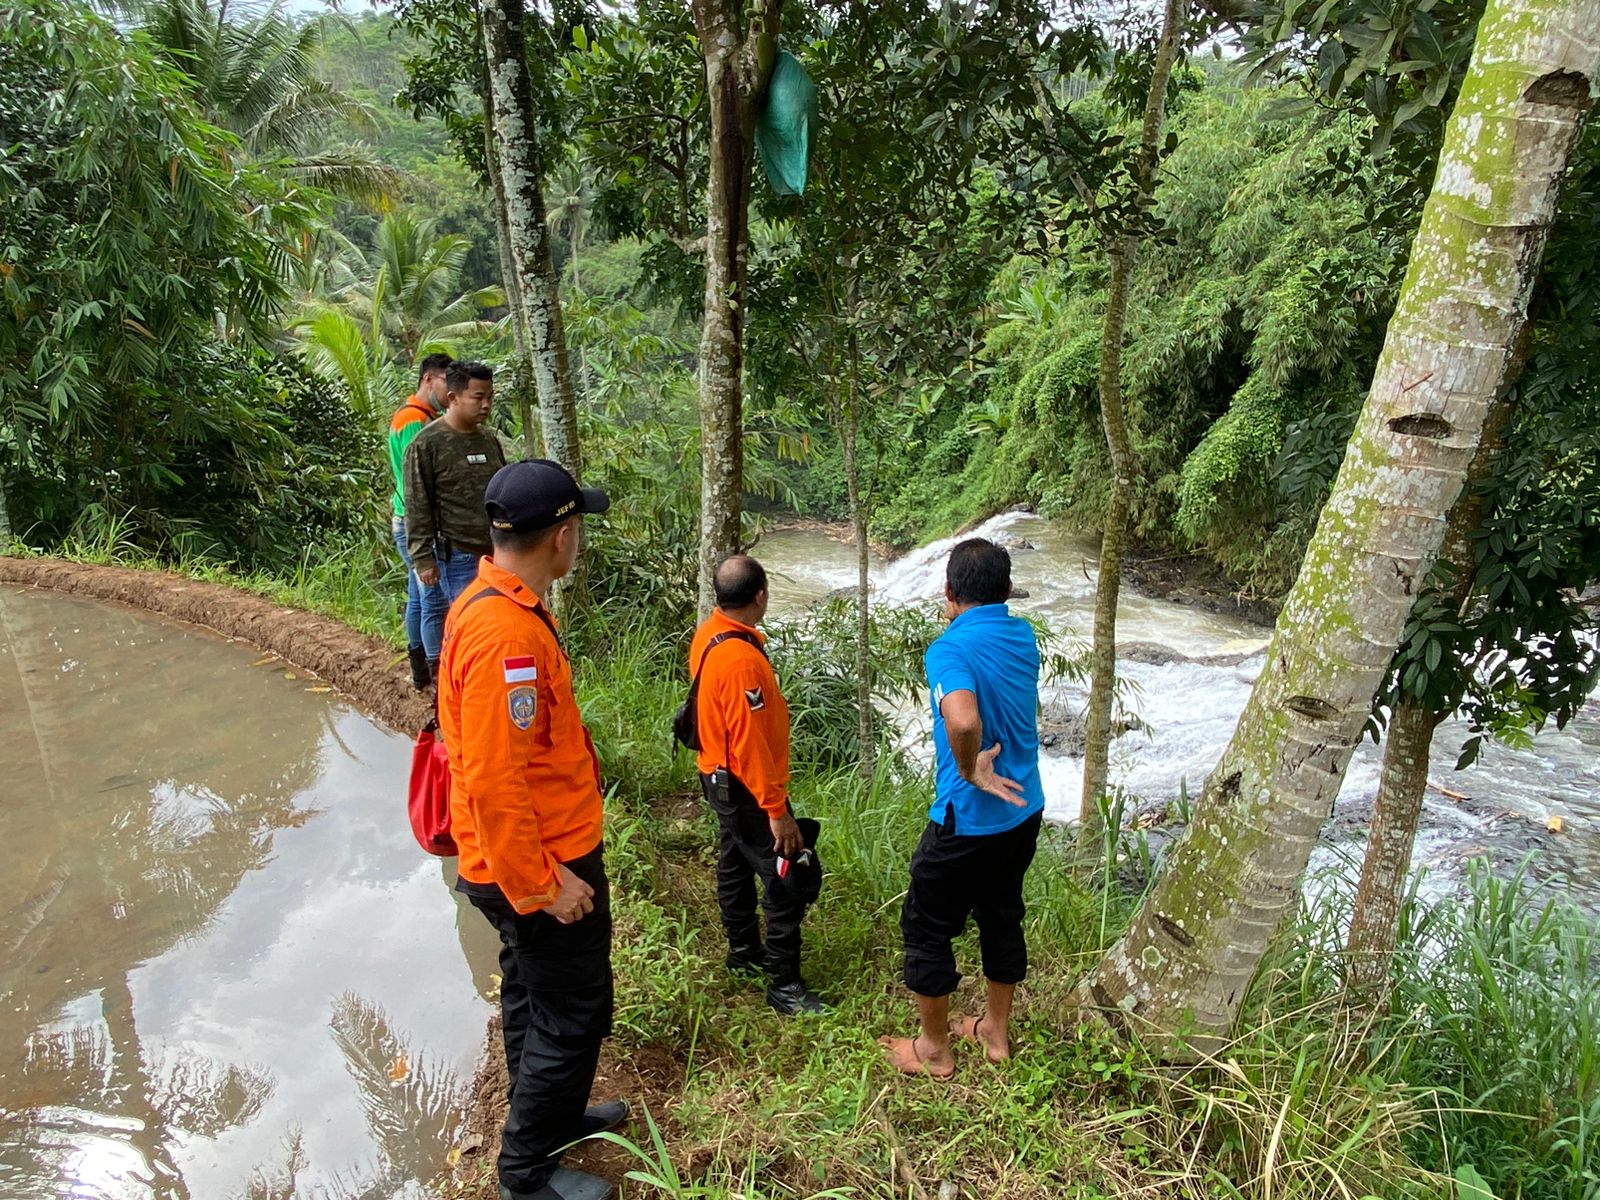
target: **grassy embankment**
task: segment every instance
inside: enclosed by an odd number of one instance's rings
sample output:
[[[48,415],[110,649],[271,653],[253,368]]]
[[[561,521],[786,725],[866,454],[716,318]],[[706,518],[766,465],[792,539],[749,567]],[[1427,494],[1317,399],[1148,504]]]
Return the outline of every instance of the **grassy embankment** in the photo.
[[[1286,933],[1257,986],[1242,1033],[1224,1054],[1192,1068],[1165,1068],[1065,1010],[1073,977],[1117,932],[1139,897],[1115,883],[1082,888],[1069,880],[1060,836],[1050,837],[1029,877],[1031,973],[1021,997],[1015,1060],[995,1068],[966,1046],[953,1083],[895,1078],[880,1064],[876,1036],[910,1028],[910,1004],[897,982],[898,902],[927,797],[927,780],[892,763],[867,782],[849,770],[797,770],[796,807],[825,821],[826,891],[807,923],[806,973],[834,1004],[821,1020],[783,1021],[767,1011],[754,984],[726,975],[710,886],[712,829],[693,801],[689,763],[667,752],[668,718],[682,688],[681,645],[639,617],[610,615],[575,630],[581,699],[613,785],[607,841],[617,897],[618,1057],[650,1064],[655,1087],[632,1137],[640,1148],[631,1165],[657,1182],[629,1182],[626,1194],[694,1197],[911,1196],[1027,1197],[1164,1195],[1206,1197],[1456,1196],[1577,1200],[1600,1194],[1600,997],[1593,928],[1582,916],[1521,884],[1478,875],[1459,897],[1407,905],[1391,995],[1377,1009],[1348,1006],[1339,989],[1338,949],[1346,882],[1330,880]],[[234,583],[392,637],[395,588],[332,562],[293,579],[239,578],[209,563],[179,564],[189,574]],[[493,1195],[486,1153],[476,1176],[444,1186],[446,1196]],[[970,934],[958,952],[964,969],[976,970],[976,944]],[[978,992],[969,978],[956,1006],[970,1011]]]

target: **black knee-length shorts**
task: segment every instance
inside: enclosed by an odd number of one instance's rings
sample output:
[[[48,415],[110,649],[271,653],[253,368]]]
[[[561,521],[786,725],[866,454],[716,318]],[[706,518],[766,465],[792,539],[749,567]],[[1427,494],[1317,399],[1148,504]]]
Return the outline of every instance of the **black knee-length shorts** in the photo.
[[[930,820],[910,863],[911,882],[900,914],[905,956],[904,983],[915,994],[937,998],[955,992],[960,980],[952,945],[972,916],[978,924],[983,973],[990,982],[1013,984],[1023,981],[1028,968],[1027,950],[1022,924],[1025,913],[1022,890],[1024,876],[1034,857],[1043,814],[1035,814],[1012,829],[997,834],[970,836],[959,835]]]

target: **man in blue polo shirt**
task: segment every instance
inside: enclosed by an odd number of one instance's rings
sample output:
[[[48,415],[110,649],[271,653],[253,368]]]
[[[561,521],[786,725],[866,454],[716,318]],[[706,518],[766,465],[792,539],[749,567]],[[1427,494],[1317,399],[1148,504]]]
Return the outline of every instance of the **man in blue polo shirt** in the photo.
[[[1009,613],[1011,559],[1004,549],[984,539],[969,539],[954,547],[947,565],[946,610],[950,628],[927,649],[925,664],[932,699],[937,791],[922,838],[913,856],[901,920],[905,956],[904,981],[916,997],[921,1032],[913,1038],[880,1038],[889,1062],[902,1072],[946,1078],[954,1072],[951,1036],[980,1043],[992,1063],[1010,1057],[1008,1026],[1015,988],[1027,971],[1022,884],[1035,852],[1045,806],[1038,762],[1037,708],[1040,653],[1031,625]],[[949,998],[960,982],[951,942],[964,931],[969,915],[977,921],[987,993],[984,1012],[950,1021]]]

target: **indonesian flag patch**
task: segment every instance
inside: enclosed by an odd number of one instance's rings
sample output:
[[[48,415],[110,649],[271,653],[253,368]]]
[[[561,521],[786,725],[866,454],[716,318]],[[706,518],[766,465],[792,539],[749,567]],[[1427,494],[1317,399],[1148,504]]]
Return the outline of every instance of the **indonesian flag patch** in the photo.
[[[538,679],[537,659],[532,655],[503,659],[504,679],[506,684],[511,685],[534,682]]]

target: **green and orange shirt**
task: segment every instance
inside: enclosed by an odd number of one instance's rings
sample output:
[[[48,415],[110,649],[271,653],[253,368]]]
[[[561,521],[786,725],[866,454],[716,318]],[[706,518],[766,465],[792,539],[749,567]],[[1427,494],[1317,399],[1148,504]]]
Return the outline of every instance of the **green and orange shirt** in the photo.
[[[437,415],[434,409],[417,395],[413,395],[392,416],[387,439],[387,447],[394,485],[392,500],[394,516],[405,517],[403,465],[406,448],[426,424]]]

